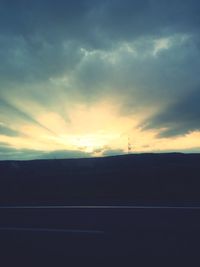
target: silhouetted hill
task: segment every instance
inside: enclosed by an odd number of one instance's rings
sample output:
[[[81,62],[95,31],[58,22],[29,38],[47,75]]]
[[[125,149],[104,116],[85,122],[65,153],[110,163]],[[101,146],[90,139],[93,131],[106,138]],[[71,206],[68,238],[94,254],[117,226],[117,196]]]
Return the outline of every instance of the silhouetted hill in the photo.
[[[167,154],[138,154],[98,158],[73,159],[51,160],[17,161],[0,161],[0,204],[5,205],[28,204],[61,204],[66,205],[71,204],[82,205],[86,204],[91,205],[100,204],[145,204],[149,205],[153,204],[160,205],[164,203],[170,205],[183,204],[187,205],[200,203],[200,154],[192,154],[171,153]]]

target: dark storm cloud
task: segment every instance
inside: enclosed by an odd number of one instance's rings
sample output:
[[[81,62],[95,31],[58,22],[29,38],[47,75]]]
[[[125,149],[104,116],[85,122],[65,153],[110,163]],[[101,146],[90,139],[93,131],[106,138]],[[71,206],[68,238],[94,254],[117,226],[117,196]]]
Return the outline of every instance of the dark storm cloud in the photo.
[[[175,30],[196,30],[200,23],[199,14],[200,5],[198,0],[185,1],[177,0],[123,0],[107,0],[101,1],[93,0],[70,0],[66,1],[62,0],[55,1],[51,0],[31,1],[19,0],[17,1],[1,0],[0,5],[0,18],[1,32],[8,34],[22,35],[28,37],[41,32],[46,38],[50,37],[51,41],[54,36],[58,39],[67,37],[71,39],[85,40],[87,44],[100,43],[94,41],[97,37],[122,39],[130,38],[144,34],[156,34],[164,29],[171,28]]]
[[[21,0],[0,0],[0,94],[12,98],[14,93],[19,93],[22,100],[28,96],[42,105],[54,109],[53,104],[59,96],[64,100],[71,97],[70,92],[75,91],[84,97],[84,101],[89,102],[108,95],[113,97],[118,96],[122,104],[122,113],[131,114],[139,110],[143,110],[149,106],[159,106],[159,113],[149,119],[147,128],[168,128],[159,136],[170,136],[178,134],[182,134],[200,127],[197,117],[200,113],[200,108],[195,101],[199,96],[199,89],[193,92],[193,88],[200,88],[200,77],[198,73],[200,68],[200,36],[199,32],[200,24],[200,2],[196,0],[111,0],[70,0],[66,1],[40,0],[31,1]],[[10,102],[2,100],[0,104],[1,115],[9,118],[14,121],[19,118],[49,130],[38,122],[34,116],[27,114]],[[154,52],[155,40],[159,41],[162,37],[169,39],[170,44],[168,49],[161,49],[155,56]],[[61,99],[54,110],[62,109]],[[67,80],[59,84],[59,79],[67,76]],[[135,54],[126,47],[127,43],[134,50]],[[57,85],[52,80],[58,79]]]
[[[122,1],[116,0],[93,1],[89,0],[65,1],[27,1],[20,0],[16,1],[0,1],[0,57],[1,61],[0,70],[0,74],[1,80],[18,81],[46,80],[51,76],[61,75],[75,67],[81,60],[83,56],[79,48],[84,47],[89,49],[100,49],[107,50],[121,42],[134,40],[140,37],[147,36],[159,36],[171,34],[179,32],[188,33],[193,33],[197,31],[200,23],[199,15],[200,5],[198,1],[183,1],[177,0],[173,1],[155,0],[137,0],[133,1],[129,0]]]
[[[164,107],[170,102],[180,98],[187,94],[192,88],[197,87],[200,83],[199,68],[200,70],[200,50],[196,41],[191,37],[184,36],[177,34],[162,39],[158,39],[158,42],[169,42],[169,48],[165,49],[161,49],[155,55],[155,40],[150,38],[140,39],[130,44],[130,50],[133,49],[133,52],[122,46],[111,51],[111,54],[102,52],[97,52],[88,56],[88,59],[82,62],[77,69],[75,73],[75,86],[81,89],[87,99],[103,97],[107,94],[113,96],[119,96],[121,101],[126,100],[122,105],[122,112],[127,115],[131,114],[135,112],[145,110],[146,107],[164,105]]]
[[[183,97],[178,99],[177,102],[169,106],[164,110],[160,113],[155,116],[147,122],[145,128],[167,128],[160,132],[158,136],[161,137],[168,137],[177,135],[181,135],[187,133],[191,131],[200,130],[200,120],[199,122],[200,114],[200,105],[199,107],[200,99],[200,90],[197,89],[192,91]]]
[[[55,77],[62,74],[66,71],[71,71],[69,70],[80,61],[82,55],[78,49],[76,43],[72,41],[60,42],[57,41],[53,43],[45,40],[42,35],[37,37],[33,36],[29,40],[25,37],[21,35],[16,35],[2,36],[0,33],[0,48],[1,46],[0,55],[1,62],[0,67],[0,74],[1,82],[9,82],[10,85],[13,82],[27,82],[31,83],[48,80],[51,76]]]

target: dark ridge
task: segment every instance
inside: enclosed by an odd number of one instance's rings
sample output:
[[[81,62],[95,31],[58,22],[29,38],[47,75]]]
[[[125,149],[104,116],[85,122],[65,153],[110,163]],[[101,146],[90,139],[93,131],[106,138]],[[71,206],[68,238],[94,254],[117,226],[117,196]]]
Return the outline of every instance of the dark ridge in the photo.
[[[200,154],[165,153],[161,154],[150,154],[136,154],[106,157],[102,158],[67,159],[45,160],[19,161],[0,161],[0,205],[116,205],[134,205],[200,205]]]

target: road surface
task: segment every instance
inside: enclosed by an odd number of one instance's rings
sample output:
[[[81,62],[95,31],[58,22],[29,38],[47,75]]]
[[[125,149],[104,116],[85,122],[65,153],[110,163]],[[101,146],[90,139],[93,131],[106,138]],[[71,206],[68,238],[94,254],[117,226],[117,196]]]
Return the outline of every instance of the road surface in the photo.
[[[199,266],[200,236],[200,207],[188,207],[122,206],[32,206],[20,207],[0,207],[0,256],[1,266],[69,266],[114,266],[118,265],[123,266],[182,266],[183,264],[187,266]]]

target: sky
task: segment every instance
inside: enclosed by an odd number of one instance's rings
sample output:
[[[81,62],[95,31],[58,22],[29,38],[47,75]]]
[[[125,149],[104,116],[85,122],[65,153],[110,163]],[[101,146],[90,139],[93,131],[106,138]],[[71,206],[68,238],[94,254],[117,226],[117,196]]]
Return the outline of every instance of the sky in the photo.
[[[127,153],[128,141],[131,145],[133,153],[160,152],[200,152],[200,22],[200,2],[196,0],[67,0],[36,0],[32,1],[22,0],[0,0],[0,160],[53,158],[88,157],[115,155]]]

